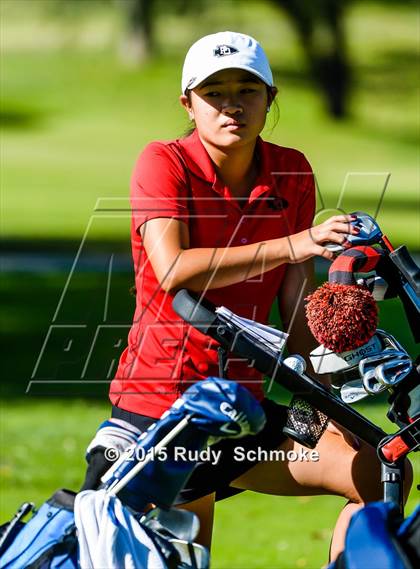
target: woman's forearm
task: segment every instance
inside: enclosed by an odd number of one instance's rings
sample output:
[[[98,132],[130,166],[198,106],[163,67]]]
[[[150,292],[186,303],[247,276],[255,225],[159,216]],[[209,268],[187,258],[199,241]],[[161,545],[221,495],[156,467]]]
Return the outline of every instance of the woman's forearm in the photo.
[[[244,281],[271,270],[285,263],[289,262],[289,258],[287,238],[279,238],[243,246],[220,248],[194,248],[181,250],[161,279],[161,286],[166,290],[174,290],[185,288],[195,291],[225,287]]]
[[[345,234],[353,231],[349,227],[350,216],[336,216],[319,225],[292,235],[247,245],[221,248],[190,248],[190,241],[188,229],[185,223],[174,219],[158,218],[145,223],[141,229],[141,234],[146,251],[161,287],[168,292],[183,288],[189,288],[196,291],[225,287],[245,281],[276,268],[285,263],[301,263],[318,254],[331,259],[334,254],[323,247],[324,242],[344,243]]]

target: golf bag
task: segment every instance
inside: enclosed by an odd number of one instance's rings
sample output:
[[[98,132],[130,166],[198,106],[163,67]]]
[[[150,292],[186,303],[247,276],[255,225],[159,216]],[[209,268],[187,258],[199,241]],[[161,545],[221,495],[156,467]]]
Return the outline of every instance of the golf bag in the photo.
[[[420,505],[410,517],[403,521],[396,505],[392,503],[373,502],[354,514],[350,522],[345,541],[345,548],[336,561],[329,565],[328,569],[397,569],[414,569],[420,566]]]
[[[74,569],[80,566],[84,569],[132,567],[139,569],[207,569],[209,561],[208,551],[194,542],[199,530],[198,520],[192,513],[171,508],[178,493],[185,483],[198,460],[178,461],[173,449],[180,446],[197,450],[205,448],[211,439],[243,436],[258,433],[265,424],[265,412],[248,390],[234,382],[216,378],[210,378],[191,386],[157,422],[149,427],[103,477],[103,487],[99,491],[89,490],[77,494],[64,490],[56,492],[27,523],[23,523],[23,518],[33,507],[22,508],[11,521],[3,526],[0,538],[0,567],[6,569]],[[159,506],[145,514],[145,506],[152,502]],[[159,454],[164,452],[165,460],[157,460]]]
[[[68,490],[59,490],[41,506],[28,523],[24,523],[23,519],[33,508],[33,504],[25,504],[11,521],[1,527],[0,548],[0,567],[6,569],[12,568],[43,569],[77,569],[77,540],[73,513],[75,493]]]

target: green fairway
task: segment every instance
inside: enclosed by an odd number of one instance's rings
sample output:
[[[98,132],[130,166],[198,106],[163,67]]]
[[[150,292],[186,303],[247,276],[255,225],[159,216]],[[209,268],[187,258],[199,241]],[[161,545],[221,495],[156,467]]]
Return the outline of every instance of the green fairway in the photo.
[[[30,500],[39,504],[60,487],[78,489],[83,479],[85,449],[97,427],[109,415],[109,405],[77,400],[23,400],[17,401],[12,399],[2,410],[1,421],[1,443],[3,455],[1,466],[1,521],[10,516],[24,500]],[[219,503],[216,508],[216,515],[212,566],[218,569],[285,568],[298,567],[319,568],[326,560],[331,532],[344,500],[336,497],[274,497],[247,492]],[[386,429],[394,430],[384,418],[385,406],[359,406],[361,411]],[[418,495],[413,488],[406,512],[410,513],[418,502]],[[415,483],[420,484],[420,460],[415,457]]]
[[[82,481],[85,467],[84,456],[86,447],[100,423],[109,415],[107,396],[108,381],[99,384],[88,381],[105,378],[112,354],[108,344],[100,345],[95,353],[96,366],[81,383],[73,384],[67,381],[79,377],[90,343],[79,351],[77,358],[63,357],[63,345],[57,342],[45,354],[37,375],[62,378],[62,384],[35,384],[25,396],[26,390],[66,280],[66,274],[50,273],[22,277],[20,273],[11,273],[3,277],[3,296],[8,308],[3,310],[3,322],[8,332],[4,345],[2,390],[3,398],[0,420],[0,441],[2,452],[0,467],[0,521],[9,517],[24,500],[31,500],[40,505],[58,487],[77,489]],[[332,528],[343,502],[339,497],[272,497],[248,492],[217,504],[212,565],[218,569],[232,567],[244,569],[261,568],[319,567],[325,562]],[[67,290],[68,299],[63,301],[58,322],[86,323],[88,338],[92,338],[103,320],[103,303],[107,272],[90,273],[76,270]],[[108,311],[111,324],[130,323],[133,299],[128,294],[131,275],[121,272],[114,276]],[[381,326],[395,334],[414,355],[415,349],[398,301],[387,301],[381,304]],[[385,419],[385,404],[376,402],[372,405],[359,405],[361,412],[390,433],[397,429]],[[414,486],[406,511],[411,512],[419,498]],[[420,484],[420,459],[415,455],[415,484]],[[278,388],[271,395],[286,402],[291,397]],[[61,398],[53,397],[61,392]]]
[[[62,343],[56,342],[44,355],[36,377],[61,378],[62,384],[36,384],[24,395],[58,303],[68,274],[48,272],[46,274],[10,273],[2,278],[4,302],[3,324],[8,336],[3,340],[2,383],[3,399],[0,418],[0,443],[2,450],[0,466],[0,522],[10,516],[23,501],[32,500],[39,505],[58,487],[77,489],[82,481],[85,467],[84,458],[85,449],[97,427],[110,414],[107,399],[108,380],[98,384],[88,380],[104,379],[111,359],[115,356],[109,342],[99,346],[95,354],[95,366],[81,383],[73,384],[68,381],[78,377],[89,349],[90,342],[77,352],[77,358],[64,356]],[[219,569],[230,567],[247,569],[260,568],[320,567],[326,558],[331,531],[344,500],[335,497],[285,498],[261,495],[248,492],[217,504],[213,557],[213,566]],[[86,323],[87,338],[92,338],[103,321],[104,292],[106,287],[106,271],[91,273],[82,270],[74,272],[58,318],[59,323]],[[132,315],[133,299],[127,294],[132,275],[122,272],[114,275],[108,307],[109,322],[113,324],[129,324]],[[398,301],[387,301],[381,304],[381,326],[395,334],[414,355],[415,349]],[[360,405],[361,412],[390,433],[397,429],[385,419],[385,404]],[[413,487],[407,511],[411,511],[418,500],[418,494]],[[286,402],[291,397],[277,388],[271,395]],[[416,456],[415,467],[416,484],[420,484],[420,461]]]

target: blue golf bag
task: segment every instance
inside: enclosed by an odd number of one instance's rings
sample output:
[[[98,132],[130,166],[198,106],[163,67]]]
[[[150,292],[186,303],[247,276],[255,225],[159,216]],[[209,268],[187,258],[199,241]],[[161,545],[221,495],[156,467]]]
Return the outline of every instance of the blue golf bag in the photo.
[[[32,508],[26,504],[8,524],[2,525],[0,539],[0,568],[5,569],[77,569],[83,552],[84,559],[95,559],[95,541],[90,534],[80,541],[84,526],[81,521],[87,508],[77,507],[80,502],[93,504],[103,496],[104,512],[108,512],[107,531],[114,530],[115,543],[120,547],[133,547],[132,559],[159,559],[159,567],[174,569],[179,567],[201,569],[208,567],[208,551],[193,542],[198,532],[198,522],[193,514],[170,509],[178,493],[186,482],[197,461],[177,461],[173,451],[178,446],[200,450],[207,446],[210,438],[239,437],[260,432],[266,421],[264,411],[249,391],[235,382],[211,377],[191,386],[160,419],[139,437],[136,444],[120,458],[103,478],[103,485],[101,491],[88,490],[77,495],[71,491],[59,490],[25,524],[22,519]],[[165,442],[165,460],[152,460],[153,454]],[[115,561],[109,568],[122,567],[119,551],[110,554]],[[152,502],[160,507],[145,515],[144,507]],[[94,563],[84,561],[83,566],[95,567]],[[148,569],[147,560],[137,569]],[[119,532],[119,521],[126,526]],[[89,518],[86,528],[94,526]],[[139,537],[145,540],[141,543],[134,543]],[[84,551],[90,546],[94,554]],[[131,535],[127,527],[134,529]]]
[[[345,548],[334,563],[330,564],[328,569],[417,569],[420,565],[420,505],[416,509],[412,515],[403,521],[396,505],[391,502],[375,502],[367,505],[352,516],[346,535]]]
[[[25,504],[10,522],[1,527],[0,568],[59,569],[77,569],[77,541],[73,510],[74,506],[75,493],[68,490],[58,490],[53,496],[42,505],[28,523],[23,522],[24,517],[33,509],[33,504]]]

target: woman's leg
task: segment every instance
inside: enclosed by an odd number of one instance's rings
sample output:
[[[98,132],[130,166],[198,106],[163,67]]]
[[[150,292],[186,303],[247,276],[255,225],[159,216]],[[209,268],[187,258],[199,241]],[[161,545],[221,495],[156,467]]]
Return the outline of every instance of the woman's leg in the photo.
[[[361,443],[361,448],[357,451],[346,442],[342,435],[327,430],[322,437],[316,449],[319,453],[319,462],[288,461],[264,462],[257,465],[230,483],[233,487],[277,495],[310,495],[331,494],[345,497],[348,501],[337,521],[331,545],[331,559],[335,559],[344,546],[344,537],[351,515],[366,502],[381,499],[382,495],[380,476],[380,465],[375,452],[369,445]],[[299,451],[300,446],[289,439],[279,447],[285,451],[292,450]],[[411,468],[407,462],[405,487],[407,497],[412,479]]]

